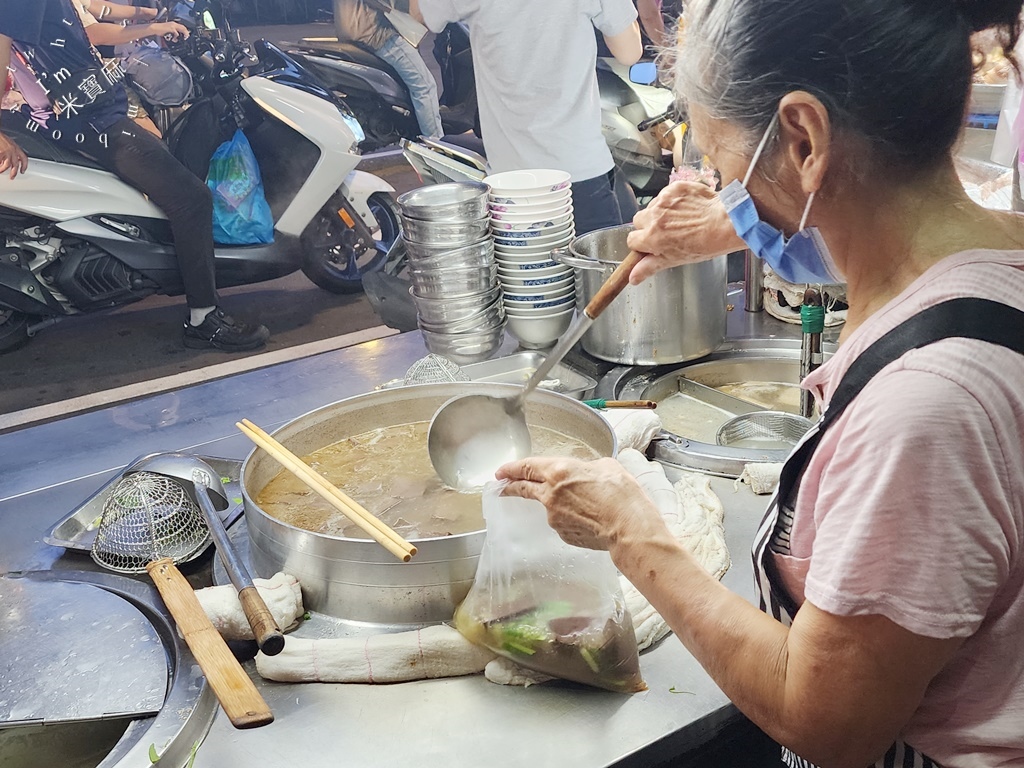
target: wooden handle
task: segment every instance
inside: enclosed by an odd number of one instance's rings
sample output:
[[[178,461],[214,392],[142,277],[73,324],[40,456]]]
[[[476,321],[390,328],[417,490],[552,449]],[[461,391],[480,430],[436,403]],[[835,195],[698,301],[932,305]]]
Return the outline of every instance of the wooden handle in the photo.
[[[403,562],[407,562],[416,554],[417,549],[367,510],[346,495],[257,426],[246,418],[235,425],[256,444],[324,499],[354,522],[365,532]]]
[[[268,656],[275,656],[283,650],[285,642],[284,636],[279,629],[273,616],[255,586],[245,588],[239,592],[238,596],[260,651]]]
[[[631,251],[604,283],[584,309],[584,313],[591,319],[596,319],[607,307],[625,288],[629,283],[629,274],[644,256],[636,251]]]
[[[241,729],[259,727],[273,722],[274,716],[252,681],[232,653],[203,610],[191,587],[169,557],[149,563],[147,569],[166,605],[226,714],[234,727]]]
[[[611,408],[636,409],[657,409],[657,402],[649,400],[622,401],[609,400],[605,402],[604,408]]]

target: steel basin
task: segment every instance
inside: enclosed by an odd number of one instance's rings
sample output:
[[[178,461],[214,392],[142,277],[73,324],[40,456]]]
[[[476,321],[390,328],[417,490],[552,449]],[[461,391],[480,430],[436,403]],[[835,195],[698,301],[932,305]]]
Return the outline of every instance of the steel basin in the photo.
[[[474,579],[485,531],[415,541],[419,553],[407,563],[402,563],[373,541],[330,536],[294,527],[267,514],[253,500],[282,468],[263,451],[253,450],[242,465],[241,484],[250,543],[250,560],[255,573],[266,578],[281,570],[298,577],[307,609],[348,621],[399,627],[419,626],[450,620]],[[381,427],[429,420],[443,403],[457,394],[511,395],[519,391],[519,385],[475,382],[420,385],[384,390],[350,398],[307,413],[275,431],[273,436],[300,457],[345,438]],[[540,390],[529,399],[526,414],[528,423],[540,424],[583,440],[603,456],[616,455],[615,436],[608,424],[592,409],[567,396]]]
[[[690,380],[709,387],[748,381],[760,381],[798,384],[800,380],[800,341],[776,339],[751,339],[729,342],[704,359],[681,367],[661,367],[653,369],[619,368],[608,375],[599,385],[598,395],[609,398],[662,400],[680,390],[680,380]],[[723,447],[664,431],[654,440],[653,458],[665,464],[728,477],[738,477],[748,463],[784,461],[789,451],[777,450],[758,450]],[[825,343],[822,350],[826,359],[835,352],[836,345]],[[749,405],[750,410],[759,410],[759,406]]]

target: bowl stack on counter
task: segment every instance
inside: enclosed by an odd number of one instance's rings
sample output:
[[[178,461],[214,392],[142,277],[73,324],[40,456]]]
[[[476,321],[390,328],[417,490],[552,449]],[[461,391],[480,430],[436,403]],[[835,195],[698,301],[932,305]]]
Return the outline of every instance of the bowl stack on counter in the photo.
[[[555,170],[525,170],[501,173],[487,177],[484,182],[490,186],[489,203],[498,279],[502,288],[509,329],[525,348],[546,348],[552,346],[570,326],[575,309],[575,280],[572,268],[553,260],[550,253],[555,249],[566,248],[575,235],[572,200],[569,173]]]
[[[417,310],[419,326],[428,350],[461,365],[487,359],[498,349],[502,341],[505,319],[489,227],[487,185],[479,182],[458,182],[424,187],[404,194],[398,198],[403,222],[403,235],[408,253],[412,297]]]

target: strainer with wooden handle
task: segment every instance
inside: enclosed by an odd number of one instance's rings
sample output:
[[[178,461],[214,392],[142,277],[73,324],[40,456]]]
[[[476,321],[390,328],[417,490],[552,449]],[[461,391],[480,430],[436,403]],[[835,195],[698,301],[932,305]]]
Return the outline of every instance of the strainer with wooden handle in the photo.
[[[230,721],[237,728],[253,728],[273,722],[273,714],[249,677],[206,615],[192,588],[175,566],[206,545],[209,534],[202,514],[177,482],[164,476],[146,472],[136,472],[125,477],[115,485],[105,505],[92,549],[92,558],[103,567],[124,573],[148,572]]]

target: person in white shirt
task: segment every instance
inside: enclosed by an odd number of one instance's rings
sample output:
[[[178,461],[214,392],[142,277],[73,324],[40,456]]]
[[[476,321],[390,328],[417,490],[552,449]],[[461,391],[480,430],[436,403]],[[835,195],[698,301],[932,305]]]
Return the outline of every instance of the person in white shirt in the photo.
[[[636,8],[631,0],[421,0],[413,11],[433,32],[440,32],[449,22],[467,22],[470,34],[483,140],[491,172],[540,168],[560,169],[571,174],[577,234],[629,222],[635,212],[635,200],[622,207],[615,188],[625,183],[614,170],[613,159],[602,135],[600,100],[596,75],[597,44],[593,29],[601,32],[614,58],[629,66],[641,58],[642,48]]]

